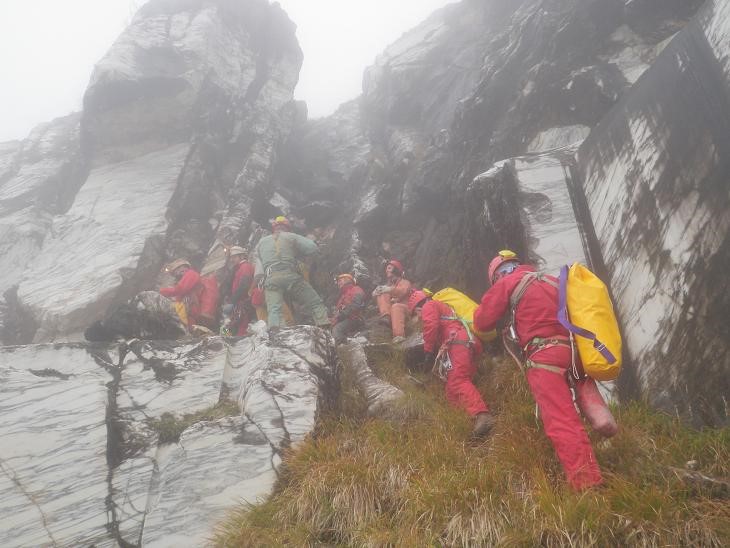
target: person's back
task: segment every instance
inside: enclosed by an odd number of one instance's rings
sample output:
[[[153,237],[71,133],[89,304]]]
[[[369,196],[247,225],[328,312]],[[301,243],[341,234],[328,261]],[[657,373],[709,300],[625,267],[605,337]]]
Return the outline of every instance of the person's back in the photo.
[[[577,404],[584,410],[587,404],[593,408],[592,415],[599,418],[598,422],[591,421],[597,430],[608,437],[615,434],[617,427],[591,377],[569,383],[569,370],[573,361],[578,358],[574,355],[568,331],[557,321],[558,299],[557,281],[553,276],[534,275],[535,267],[520,264],[515,253],[505,250],[491,261],[487,272],[491,287],[485,292],[473,318],[475,328],[482,331],[493,329],[501,317],[514,314],[514,330],[523,353],[528,384],[539,409],[545,432],[551,442],[573,488],[579,490],[601,484],[603,480],[587,434],[575,407],[571,391],[571,383],[577,394]]]
[[[557,321],[558,299],[558,289],[550,283],[539,282],[528,284],[515,310],[515,329],[521,349],[535,338],[547,338],[557,336],[568,338],[568,331]],[[495,329],[498,319],[511,312],[510,300],[525,276],[537,270],[531,265],[522,264],[516,267],[514,271],[498,279],[484,296],[480,305],[474,315],[474,327],[480,331],[487,331]],[[545,364],[561,364],[570,359],[570,348],[565,346],[557,346],[545,350],[540,357]],[[557,279],[551,276],[543,276],[554,282],[557,286]]]
[[[316,243],[306,237],[290,232],[278,232],[262,238],[256,248],[255,254],[256,266],[256,275],[265,274],[267,269],[282,270],[288,269],[297,270],[299,259],[313,255],[317,250]]]
[[[319,295],[303,277],[299,269],[299,260],[314,255],[318,249],[315,242],[305,237],[289,232],[289,221],[281,216],[276,218],[272,224],[273,234],[263,237],[259,242],[254,252],[255,268],[255,280],[263,282],[269,327],[278,328],[282,323],[282,313],[285,295],[309,312],[318,326],[329,328],[330,324],[326,309]]]

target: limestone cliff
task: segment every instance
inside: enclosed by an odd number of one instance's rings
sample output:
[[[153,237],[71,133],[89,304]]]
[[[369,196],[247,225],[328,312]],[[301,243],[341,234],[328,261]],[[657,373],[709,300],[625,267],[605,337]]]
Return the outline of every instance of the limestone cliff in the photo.
[[[292,100],[302,59],[292,23],[280,7],[265,0],[149,0],[96,67],[80,112],[39,126],[24,141],[0,143],[0,330],[5,347],[0,351],[0,407],[4,417],[0,493],[17,525],[4,544],[152,545],[177,536],[202,540],[207,532],[175,521],[182,507],[194,506],[211,521],[235,496],[264,494],[273,486],[282,449],[312,431],[318,411],[338,385],[331,338],[315,328],[298,327],[269,338],[261,324],[249,338],[175,343],[134,341],[120,345],[75,344],[84,328],[136,293],[159,285],[161,264],[182,255],[206,273],[221,269],[227,245],[254,243],[271,217],[283,213],[319,240],[323,252],[311,277],[321,292],[332,297],[331,273],[351,269],[366,288],[377,282],[384,258],[399,258],[414,282],[434,287],[457,286],[477,298],[486,287],[484,264],[498,249],[510,247],[548,271],[575,260],[587,262],[610,283],[624,332],[627,368],[618,385],[618,398],[637,395],[696,424],[727,424],[729,280],[730,0],[513,0],[466,0],[444,7],[386,49],[364,74],[362,95],[326,118],[308,121],[305,105]],[[225,418],[197,419],[173,441],[160,438],[160,423],[236,399],[239,406]],[[225,486],[207,477],[183,500],[185,476],[211,459],[227,474]],[[73,496],[62,468],[68,460],[79,463]],[[246,472],[235,465],[242,458],[252,459]]]

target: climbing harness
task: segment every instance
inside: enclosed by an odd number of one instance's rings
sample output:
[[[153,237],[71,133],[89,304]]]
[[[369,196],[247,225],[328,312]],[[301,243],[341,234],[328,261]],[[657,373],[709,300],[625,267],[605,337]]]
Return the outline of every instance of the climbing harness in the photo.
[[[449,339],[442,344],[436,356],[432,370],[432,373],[440,378],[443,382],[447,381],[448,372],[452,370],[453,368],[448,352],[448,347],[455,344],[465,346],[471,349],[473,346],[473,342],[471,339],[466,341],[456,339],[456,332],[452,332]],[[453,319],[453,318],[441,316],[442,319]]]

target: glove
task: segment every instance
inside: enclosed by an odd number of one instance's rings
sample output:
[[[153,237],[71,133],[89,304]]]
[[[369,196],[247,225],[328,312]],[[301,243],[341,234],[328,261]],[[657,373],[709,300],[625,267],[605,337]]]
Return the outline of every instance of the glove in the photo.
[[[390,286],[384,285],[378,285],[373,292],[373,296],[378,296],[385,293],[389,293],[391,290]]]
[[[230,318],[226,317],[221,324],[220,330],[219,333],[221,336],[228,337],[232,336],[232,333],[230,328],[231,324],[231,322]]]
[[[436,355],[435,353],[431,352],[425,352],[424,364],[426,368],[430,368],[433,367],[435,361]]]

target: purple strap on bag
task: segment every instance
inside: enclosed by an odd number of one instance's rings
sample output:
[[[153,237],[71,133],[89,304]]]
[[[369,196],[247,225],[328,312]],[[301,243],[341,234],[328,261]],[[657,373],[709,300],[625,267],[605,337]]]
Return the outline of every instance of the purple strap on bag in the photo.
[[[567,309],[567,288],[568,266],[564,265],[561,269],[559,277],[559,305],[557,318],[560,324],[572,333],[583,337],[593,341],[593,347],[606,359],[609,364],[615,363],[616,359],[606,346],[598,340],[595,334],[590,331],[575,325],[569,321]]]

